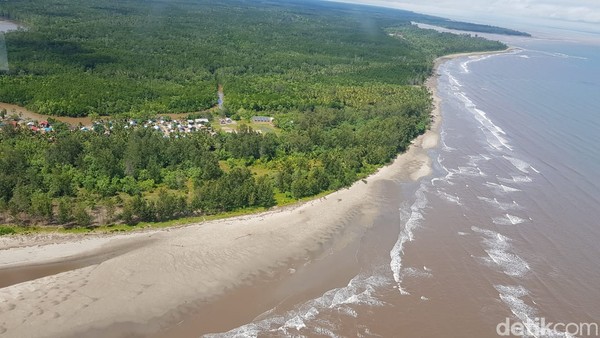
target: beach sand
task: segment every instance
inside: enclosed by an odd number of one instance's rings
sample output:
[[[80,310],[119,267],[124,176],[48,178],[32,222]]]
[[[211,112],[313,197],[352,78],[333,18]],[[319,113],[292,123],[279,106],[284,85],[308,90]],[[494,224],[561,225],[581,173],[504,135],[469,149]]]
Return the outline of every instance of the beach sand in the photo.
[[[119,325],[145,328],[145,332],[133,332],[139,334],[148,334],[163,329],[159,320],[188,304],[196,304],[213,299],[255,278],[286,266],[288,262],[302,259],[322,249],[358,216],[364,221],[360,226],[369,227],[369,219],[376,217],[380,200],[378,193],[387,182],[417,180],[431,173],[431,161],[426,150],[437,146],[439,139],[438,131],[441,121],[439,99],[436,94],[436,75],[427,80],[427,86],[434,94],[434,106],[431,129],[417,138],[405,153],[401,154],[390,164],[364,180],[354,183],[351,187],[303,204],[273,210],[260,214],[207,222],[180,227],[121,235],[61,236],[9,236],[0,238],[0,277],[12,269],[33,267],[49,263],[86,258],[86,262],[73,269],[1,288],[0,293],[0,337],[51,337],[80,336],[110,328],[113,333]],[[436,67],[443,61],[446,57],[436,61]]]
[[[196,302],[216,296],[261,273],[267,273],[293,259],[299,259],[317,250],[346,226],[349,219],[359,214],[367,214],[377,209],[376,182],[420,177],[429,173],[429,161],[422,144],[434,145],[428,138],[436,136],[433,130],[415,140],[413,146],[389,165],[367,179],[367,183],[359,181],[349,188],[301,205],[254,215],[210,222],[148,233],[114,236],[93,236],[86,238],[55,238],[59,243],[38,245],[35,238],[2,239],[0,255],[0,267],[11,268],[27,265],[32,265],[110,251],[128,241],[138,240],[142,237],[153,238],[144,245],[96,264],[25,282],[0,289],[0,334],[9,337],[43,336],[48,337],[75,335],[94,329],[98,330],[119,323],[146,324],[189,302]]]

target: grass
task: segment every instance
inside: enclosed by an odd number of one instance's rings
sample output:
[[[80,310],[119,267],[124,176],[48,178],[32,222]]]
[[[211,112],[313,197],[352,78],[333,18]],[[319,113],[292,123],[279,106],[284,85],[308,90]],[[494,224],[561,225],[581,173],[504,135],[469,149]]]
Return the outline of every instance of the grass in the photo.
[[[254,130],[261,131],[259,132],[266,133],[273,133],[280,134],[281,130],[277,128],[270,123],[262,123],[246,122],[246,124]]]
[[[228,212],[212,215],[188,217],[161,222],[141,222],[135,225],[119,224],[105,225],[94,227],[84,228],[80,227],[70,228],[65,228],[62,226],[30,226],[26,227],[13,225],[0,225],[0,236],[14,234],[53,233],[86,234],[92,233],[99,234],[106,233],[138,231],[145,229],[157,229],[180,226],[209,221],[229,218],[260,213],[269,210],[262,207],[255,208],[246,208]],[[334,190],[325,191],[313,196],[296,199],[285,193],[275,190],[276,207],[283,207],[315,200],[334,192]],[[255,175],[261,175],[270,174],[273,170],[259,164],[248,167]],[[372,165],[364,168],[357,178],[357,180],[363,180],[377,170],[377,166]],[[229,166],[226,161],[220,161],[220,165],[225,171],[229,171]]]
[[[14,234],[53,233],[86,234],[93,233],[100,234],[104,233],[125,232],[137,231],[145,229],[157,229],[180,226],[209,221],[229,218],[260,213],[269,210],[262,207],[255,208],[246,208],[228,212],[212,215],[188,217],[161,222],[141,222],[135,225],[119,224],[105,225],[94,227],[84,228],[80,227],[72,228],[65,228],[61,226],[31,226],[25,227],[13,225],[0,225],[0,236]],[[276,190],[275,195],[276,207],[283,207],[315,200],[334,192],[334,190],[325,191],[313,196],[296,199],[285,193]],[[378,169],[376,166],[364,167],[362,172],[358,175],[357,180],[363,180]],[[268,174],[271,170],[262,166],[251,166],[251,171],[259,175]],[[223,166],[228,168],[227,163],[219,163]]]
[[[274,175],[276,172],[276,170],[269,168],[263,164],[255,164],[248,167],[248,168],[254,175],[259,176],[270,175]]]
[[[0,236],[12,234],[54,233],[79,234],[96,234],[137,231],[145,229],[159,229],[193,224],[216,220],[256,214],[270,210],[262,207],[246,208],[214,215],[198,216],[182,218],[161,222],[141,222],[135,225],[120,224],[108,225],[86,228],[76,227],[78,228],[65,228],[61,226],[34,226],[24,227],[8,225],[4,226],[0,226]],[[276,207],[282,207],[302,203],[320,198],[334,192],[332,191],[326,191],[316,195],[299,199],[295,199],[283,193],[278,192],[275,194],[276,202]]]
[[[215,220],[255,214],[268,210],[261,207],[259,208],[247,208],[213,215],[189,217],[161,222],[143,222],[133,225],[121,224],[107,225],[85,228],[80,227],[72,228],[65,228],[61,226],[36,226],[24,227],[8,225],[0,226],[0,236],[4,235],[13,234],[51,233],[84,234],[94,233],[98,234],[120,232],[127,232],[145,229],[156,229],[181,226]]]
[[[16,232],[16,231],[13,227],[7,226],[0,226],[0,236],[5,235],[12,234]]]

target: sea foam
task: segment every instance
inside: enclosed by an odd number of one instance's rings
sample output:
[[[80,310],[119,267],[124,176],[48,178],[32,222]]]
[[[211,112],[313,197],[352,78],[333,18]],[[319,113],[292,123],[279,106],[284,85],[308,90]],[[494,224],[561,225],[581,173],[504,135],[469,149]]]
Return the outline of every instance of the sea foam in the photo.
[[[508,214],[506,214],[501,217],[496,217],[492,219],[494,224],[503,225],[515,225],[520,224],[526,222],[526,220],[517,216],[512,215]]]
[[[337,328],[331,323],[316,316],[327,311],[335,311],[336,316],[343,315],[356,318],[358,314],[351,306],[360,304],[372,306],[380,306],[385,304],[375,296],[376,289],[391,285],[391,280],[383,274],[374,274],[369,276],[360,274],[350,280],[347,286],[329,290],[319,297],[308,301],[283,314],[275,314],[275,308],[258,317],[262,318],[224,333],[209,334],[204,337],[254,337],[276,335],[290,336],[315,335],[324,335],[332,337],[338,337],[332,332]]]
[[[522,190],[516,188],[496,183],[491,182],[487,181],[484,185],[490,188],[491,188],[497,193],[504,194],[502,193],[518,192]]]
[[[496,197],[492,198],[491,198],[479,196],[477,198],[482,201],[484,201],[490,204],[491,205],[496,207],[504,211],[509,210],[513,210],[522,209],[516,201],[508,202],[503,202],[499,201]]]
[[[492,121],[483,110],[477,108],[476,104],[463,92],[459,91],[455,91],[455,96],[462,101],[464,105],[480,124],[488,143],[493,149],[498,150],[507,149],[511,151],[514,150],[505,137],[507,133],[501,128]]]
[[[393,248],[390,252],[390,267],[399,290],[403,294],[407,294],[409,293],[402,288],[402,261],[403,249],[406,242],[414,241],[414,235],[413,231],[419,226],[424,217],[422,213],[423,209],[427,206],[428,201],[425,195],[426,187],[423,183],[415,193],[416,198],[415,202],[408,208],[402,209],[401,217],[401,221],[404,225]]]
[[[529,173],[529,170],[533,170],[534,172],[539,173],[539,171],[537,170],[528,163],[526,161],[516,158],[504,155],[503,154],[503,158],[510,162],[515,168],[524,173],[527,174]]]
[[[574,336],[567,333],[549,329],[541,326],[540,321],[536,320],[537,309],[527,303],[522,299],[530,296],[529,291],[522,286],[506,285],[495,285],[494,287],[499,293],[499,297],[502,302],[507,305],[513,314],[523,325],[527,331],[525,337],[547,337],[551,338],[556,337],[560,337],[569,338]]]
[[[488,263],[489,265],[498,267],[505,274],[512,277],[523,277],[530,269],[530,268],[527,262],[515,253],[511,252],[512,247],[509,238],[497,232],[491,230],[472,227],[473,231],[482,235],[483,237],[482,241],[485,247],[485,251],[488,257],[482,258],[484,262]]]

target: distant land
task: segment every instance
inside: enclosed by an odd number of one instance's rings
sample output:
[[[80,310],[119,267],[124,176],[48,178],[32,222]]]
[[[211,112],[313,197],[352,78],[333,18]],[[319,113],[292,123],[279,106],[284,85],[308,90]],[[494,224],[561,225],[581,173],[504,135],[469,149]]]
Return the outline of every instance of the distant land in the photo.
[[[59,0],[32,0],[16,2],[0,2],[0,16],[23,25],[26,29],[4,33],[10,70],[0,72],[0,102],[16,105],[46,116],[88,117],[94,125],[74,127],[53,119],[42,120],[19,114],[12,108],[2,110],[0,141],[0,223],[68,227],[93,227],[146,222],[166,222],[173,219],[219,214],[253,212],[339,189],[367,176],[408,148],[412,139],[429,129],[433,98],[424,83],[432,74],[434,60],[439,56],[456,53],[504,50],[505,44],[476,37],[418,29],[411,21],[508,34],[518,33],[495,27],[461,23],[405,11],[313,1],[280,2],[229,0],[217,3],[206,0],[109,1]]]

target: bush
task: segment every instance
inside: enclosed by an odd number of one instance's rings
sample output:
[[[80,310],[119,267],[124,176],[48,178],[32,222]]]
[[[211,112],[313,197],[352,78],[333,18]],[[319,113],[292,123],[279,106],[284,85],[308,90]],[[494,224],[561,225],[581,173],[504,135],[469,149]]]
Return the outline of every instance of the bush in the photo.
[[[13,228],[9,227],[4,227],[0,226],[0,236],[11,234],[14,234],[16,232]]]
[[[80,204],[78,204],[73,211],[73,216],[74,220],[78,226],[85,227],[91,225],[92,219],[90,215],[87,211],[84,205]]]

